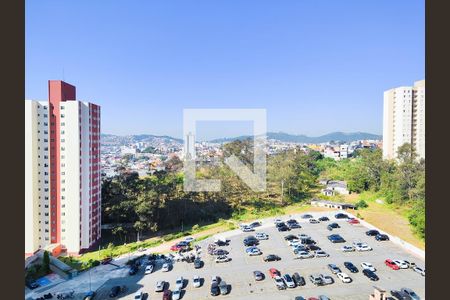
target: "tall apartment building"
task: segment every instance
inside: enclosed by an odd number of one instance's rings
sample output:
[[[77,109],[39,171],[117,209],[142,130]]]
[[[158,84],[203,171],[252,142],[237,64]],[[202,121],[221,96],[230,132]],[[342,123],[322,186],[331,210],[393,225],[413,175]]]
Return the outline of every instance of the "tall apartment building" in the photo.
[[[100,158],[100,107],[95,104],[76,100],[76,90],[74,86],[59,80],[48,81],[49,101],[39,101],[25,100],[25,254],[29,255],[39,249],[44,249],[50,246],[58,246],[70,253],[77,253],[94,245],[99,239],[101,235],[101,181]]]
[[[397,148],[406,143],[412,144],[419,158],[425,158],[425,80],[415,81],[413,87],[407,86],[399,87],[388,90],[384,92],[383,132],[383,157],[387,159],[397,158]]]

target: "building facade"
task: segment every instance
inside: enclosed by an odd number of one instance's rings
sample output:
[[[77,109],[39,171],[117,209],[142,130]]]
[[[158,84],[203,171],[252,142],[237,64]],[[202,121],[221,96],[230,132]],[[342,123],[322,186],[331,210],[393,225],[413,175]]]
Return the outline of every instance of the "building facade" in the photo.
[[[419,158],[425,158],[425,80],[420,81],[416,81],[412,87],[407,86],[394,88],[384,92],[383,130],[383,157],[386,159],[392,159],[397,157],[397,151],[399,147],[406,143],[412,144]]]
[[[84,249],[92,247],[99,239],[101,235],[101,184],[100,149],[100,107],[92,103],[76,100],[76,90],[74,86],[59,80],[49,80],[49,101],[43,101],[25,100],[25,254],[29,255],[39,249],[45,249],[51,246],[59,245],[69,253],[77,254]]]

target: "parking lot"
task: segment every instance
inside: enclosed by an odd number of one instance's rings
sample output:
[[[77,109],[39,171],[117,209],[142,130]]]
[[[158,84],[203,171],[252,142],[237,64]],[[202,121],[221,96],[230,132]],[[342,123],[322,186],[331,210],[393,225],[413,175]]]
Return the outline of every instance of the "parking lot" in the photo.
[[[201,255],[204,265],[201,269],[194,269],[193,263],[179,262],[173,264],[173,269],[168,272],[161,272],[159,263],[152,274],[144,275],[144,268],[140,269],[137,275],[113,279],[107,282],[98,292],[99,299],[106,299],[109,291],[113,285],[127,285],[127,291],[123,293],[120,299],[133,299],[134,292],[141,290],[148,295],[148,299],[162,299],[162,293],[155,292],[156,281],[163,280],[168,282],[168,288],[173,289],[176,278],[182,276],[185,280],[185,287],[181,299],[210,299],[214,298],[235,299],[293,299],[297,296],[310,297],[321,295],[325,295],[332,299],[367,299],[375,286],[388,290],[406,287],[413,289],[421,298],[425,300],[425,278],[410,269],[392,270],[384,264],[386,258],[405,260],[416,263],[419,267],[425,267],[425,262],[389,241],[378,242],[372,237],[365,235],[367,228],[359,224],[352,225],[343,220],[336,220],[334,216],[335,212],[311,213],[316,219],[320,216],[328,216],[331,220],[317,224],[311,224],[306,220],[296,218],[303,227],[284,232],[278,232],[272,220],[264,221],[261,227],[257,227],[255,232],[243,232],[237,230],[218,235],[229,238],[230,242],[229,246],[219,247],[230,251],[231,262],[221,263],[214,263],[214,257],[206,253],[207,245],[213,242],[215,236],[199,243],[203,250]],[[325,252],[329,253],[330,257],[303,259],[297,259],[285,240],[284,235],[304,233],[310,235]],[[268,275],[268,269],[273,267],[277,269],[283,274],[297,272],[305,278],[306,285],[290,289],[278,290],[273,281]],[[257,256],[247,256],[242,240],[247,236],[257,232],[266,232],[269,236],[269,240],[260,241],[259,247],[264,254]],[[230,285],[230,291],[228,295],[210,296],[210,289],[211,276],[218,275]],[[323,286],[314,286],[308,279],[309,275],[316,273],[330,275],[334,280],[334,284]],[[365,242],[374,249],[367,252],[351,252],[345,253],[340,250],[342,246],[351,244],[355,241]],[[361,273],[360,262],[369,262],[377,269],[376,273],[380,279],[374,283]],[[342,283],[327,267],[329,263],[335,264],[353,279],[351,283]],[[326,237],[333,233],[340,234],[347,242],[332,244]],[[358,267],[360,272],[352,273],[345,268],[343,263],[348,260]],[[195,274],[205,279],[202,286],[198,288],[193,287],[192,278]],[[269,254],[275,254],[281,257],[281,261],[271,262],[264,262],[263,257]],[[253,277],[254,270],[262,271],[267,277],[262,281],[256,282]],[[341,227],[330,232],[326,227],[330,222],[338,222]],[[281,220],[286,221],[290,217],[285,217]]]

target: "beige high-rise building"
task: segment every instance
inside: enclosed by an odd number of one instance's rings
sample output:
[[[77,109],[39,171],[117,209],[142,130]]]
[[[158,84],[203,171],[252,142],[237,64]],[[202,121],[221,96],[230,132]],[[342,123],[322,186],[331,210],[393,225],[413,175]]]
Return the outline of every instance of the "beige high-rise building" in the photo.
[[[405,143],[411,144],[414,148],[419,158],[425,158],[425,80],[415,81],[413,86],[404,86],[391,89],[384,92],[383,130],[383,158],[388,159],[397,158],[397,149]]]

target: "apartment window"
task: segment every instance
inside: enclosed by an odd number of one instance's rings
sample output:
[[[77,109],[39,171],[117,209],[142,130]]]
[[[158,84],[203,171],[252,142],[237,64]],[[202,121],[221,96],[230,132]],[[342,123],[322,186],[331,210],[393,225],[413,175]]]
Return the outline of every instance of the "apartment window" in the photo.
[[[65,122],[63,122],[62,121],[61,126],[65,126]]]
[[[61,110],[64,110],[66,108],[63,106],[61,106]]]
[[[61,114],[61,118],[64,118],[66,116],[63,114]]]
[[[48,117],[48,115],[46,114],[44,114],[44,117]]]

